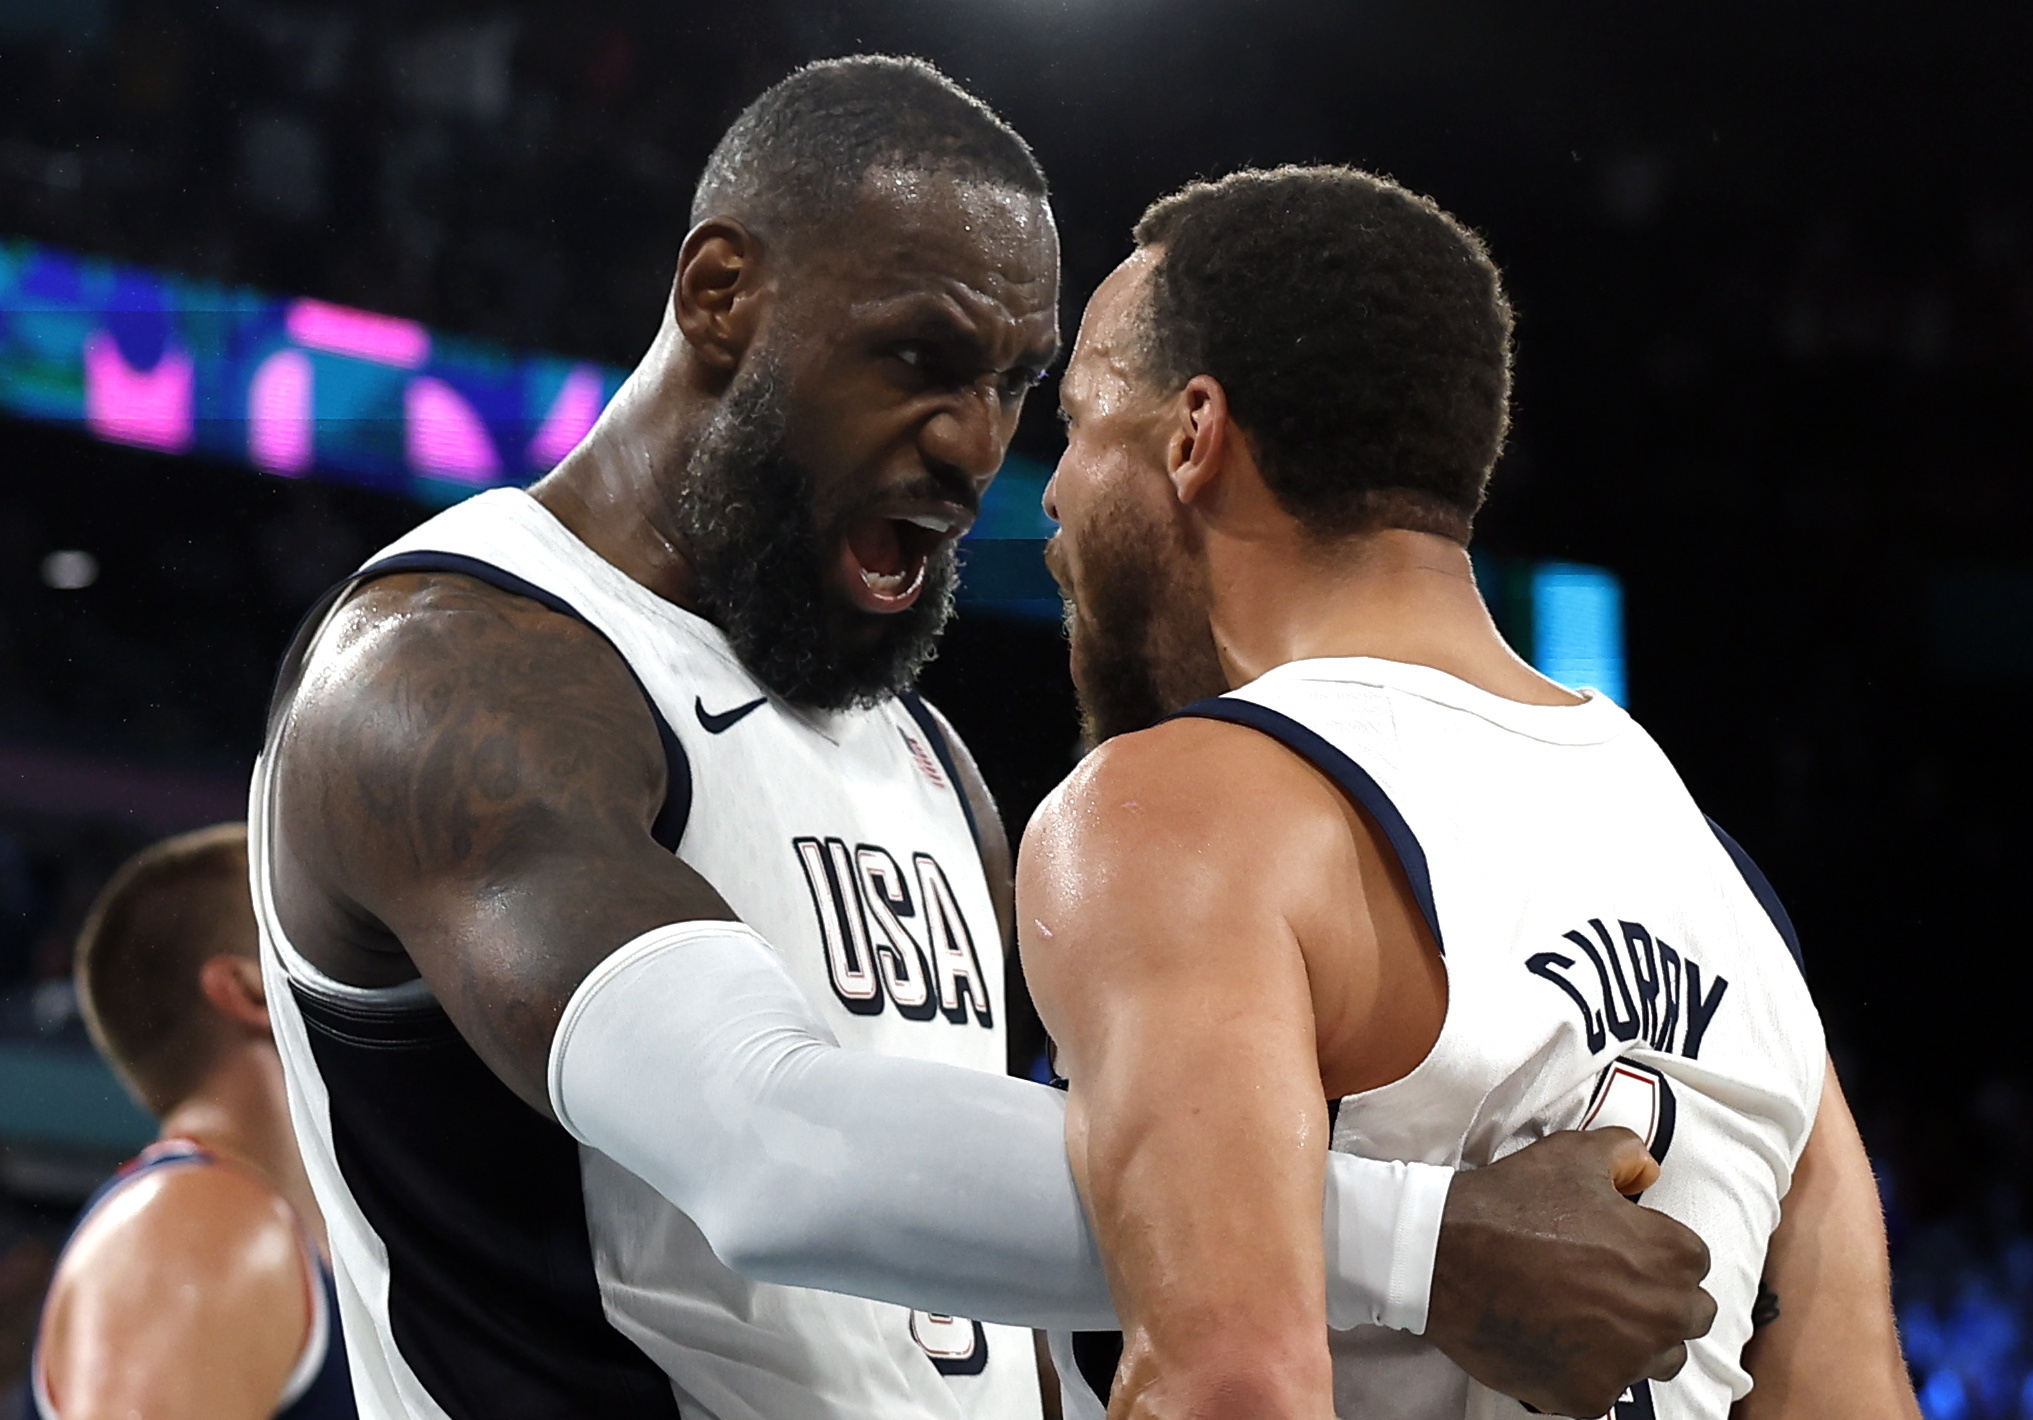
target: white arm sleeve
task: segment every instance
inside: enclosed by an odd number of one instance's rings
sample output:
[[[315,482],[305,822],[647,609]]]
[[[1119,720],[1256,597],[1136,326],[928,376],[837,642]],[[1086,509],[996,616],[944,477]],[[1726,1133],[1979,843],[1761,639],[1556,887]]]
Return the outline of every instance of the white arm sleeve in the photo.
[[[589,974],[566,1006],[552,1045],[547,1083],[554,1112],[570,1134],[636,1173],[694,1220],[725,1264],[755,1280],[851,1293],[942,1314],[1048,1329],[1107,1330],[1117,1325],[1098,1251],[1064,1153],[1064,1095],[1031,1082],[930,1062],[840,1049],[768,944],[741,923],[700,921],[657,928],[628,943]],[[1337,1327],[1377,1321],[1423,1325],[1447,1170],[1330,1155],[1326,1207],[1330,1319]]]

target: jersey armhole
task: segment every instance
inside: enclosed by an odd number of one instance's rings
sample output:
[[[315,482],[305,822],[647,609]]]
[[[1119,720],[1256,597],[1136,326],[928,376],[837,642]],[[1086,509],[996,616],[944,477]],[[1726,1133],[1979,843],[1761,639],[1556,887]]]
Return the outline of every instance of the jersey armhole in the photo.
[[[278,713],[296,687],[305,657],[334,610],[347,596],[368,582],[389,575],[440,572],[466,576],[528,600],[584,624],[614,649],[653,719],[666,764],[666,786],[663,801],[651,826],[651,838],[667,851],[675,853],[688,824],[692,798],[690,763],[680,741],[631,664],[600,628],[563,598],[491,563],[462,554],[421,550],[393,555],[370,564],[327,591],[302,619],[280,666],[270,708],[269,731],[272,738]],[[935,739],[935,747],[944,761],[943,743]]]
[[[915,691],[903,691],[898,696],[898,701],[926,736],[936,758],[957,798],[966,824],[979,853],[982,846],[982,833],[964,783],[960,776],[947,738],[937,716]]]
[[[1254,729],[1273,738],[1334,781],[1348,798],[1364,809],[1383,832],[1397,858],[1437,949],[1444,957],[1445,951],[1425,851],[1394,802],[1368,772],[1320,735],[1282,713],[1252,701],[1224,696],[1200,700],[1168,715],[1164,719],[1203,718],[1225,721]]]
[[[1772,885],[1746,851],[1714,819],[1703,817],[1729,856],[1778,931],[1798,967],[1804,972],[1804,956],[1795,926]]]

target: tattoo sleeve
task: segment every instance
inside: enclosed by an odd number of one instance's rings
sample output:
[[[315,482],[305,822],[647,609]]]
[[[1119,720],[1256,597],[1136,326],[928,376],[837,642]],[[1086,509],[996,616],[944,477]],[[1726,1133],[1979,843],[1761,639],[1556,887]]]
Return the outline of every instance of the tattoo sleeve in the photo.
[[[733,916],[713,889],[649,836],[667,784],[662,749],[643,696],[615,649],[589,626],[464,577],[434,574],[390,578],[369,585],[341,610],[310,659],[277,746],[281,829],[291,854],[342,917],[372,922],[411,960],[472,1046],[527,1101],[548,1112],[543,1070],[559,1013],[586,971],[635,934],[670,921]],[[343,959],[345,945],[313,925],[297,945],[313,958]]]

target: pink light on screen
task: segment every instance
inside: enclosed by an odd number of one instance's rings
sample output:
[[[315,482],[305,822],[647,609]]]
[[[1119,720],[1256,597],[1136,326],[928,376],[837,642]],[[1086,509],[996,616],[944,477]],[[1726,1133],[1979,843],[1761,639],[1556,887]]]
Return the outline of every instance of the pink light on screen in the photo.
[[[417,322],[308,298],[291,300],[284,320],[289,337],[303,347],[404,369],[418,369],[430,359],[430,331]]]
[[[300,476],[310,468],[313,455],[313,373],[309,357],[299,350],[283,349],[269,356],[257,369],[250,382],[248,396],[248,455],[257,468],[286,476]]]
[[[410,380],[405,391],[405,451],[409,466],[417,473],[483,486],[497,481],[502,469],[490,436],[477,412],[453,387],[436,377],[422,376]]]
[[[582,364],[574,367],[567,375],[528,449],[528,463],[534,470],[547,471],[563,460],[589,432],[602,410],[600,373],[594,366]]]
[[[84,345],[86,426],[96,435],[106,440],[174,453],[188,452],[193,442],[193,361],[188,353],[170,346],[150,371],[136,371],[127,364],[112,334],[96,328],[87,335]]]

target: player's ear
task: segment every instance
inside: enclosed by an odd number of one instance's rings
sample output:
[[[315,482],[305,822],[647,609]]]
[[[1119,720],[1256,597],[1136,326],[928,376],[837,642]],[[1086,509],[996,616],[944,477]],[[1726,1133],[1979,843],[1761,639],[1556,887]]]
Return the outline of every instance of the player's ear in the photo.
[[[1220,477],[1236,437],[1224,389],[1212,376],[1198,375],[1189,380],[1172,401],[1172,428],[1167,450],[1167,470],[1180,502],[1190,504],[1206,497]]]
[[[199,969],[199,986],[211,1006],[230,1021],[251,1031],[265,1034],[271,1031],[259,961],[242,955],[221,953],[207,958]]]
[[[737,220],[723,217],[705,219],[688,234],[681,248],[671,299],[673,319],[696,356],[710,368],[731,375],[753,340],[759,326],[763,303],[762,248],[759,239]]]

